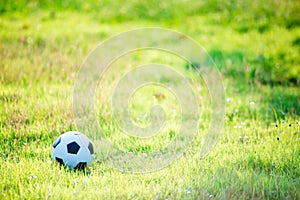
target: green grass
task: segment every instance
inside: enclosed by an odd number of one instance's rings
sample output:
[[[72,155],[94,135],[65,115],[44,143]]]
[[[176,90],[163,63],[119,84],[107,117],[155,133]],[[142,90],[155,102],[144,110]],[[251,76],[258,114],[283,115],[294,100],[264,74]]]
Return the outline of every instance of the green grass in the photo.
[[[299,10],[299,1],[242,1],[244,2],[216,0],[204,2],[190,1],[154,1],[142,3],[138,1],[125,2],[117,1],[88,1],[84,3],[80,1],[42,1],[38,3],[31,1],[4,1],[0,3],[0,169],[0,199],[148,199],[230,199],[234,198],[247,199],[300,199],[300,124],[298,124],[300,112],[300,85]],[[78,70],[90,51],[98,44],[113,35],[130,29],[157,26],[174,29],[190,36],[205,48],[215,62],[222,75],[226,94],[226,119],[223,134],[213,151],[205,157],[198,156],[203,136],[197,136],[185,154],[168,167],[153,173],[139,174],[126,173],[109,168],[101,161],[101,154],[96,154],[96,159],[87,172],[67,171],[51,161],[52,142],[63,132],[76,129],[72,113],[72,98]],[[160,134],[147,140],[141,140],[124,135],[114,122],[110,108],[110,95],[119,78],[129,70],[138,65],[152,62],[168,64],[186,76],[199,98],[202,120],[199,126],[201,132],[207,131],[211,115],[209,94],[202,79],[182,60],[173,55],[151,51],[141,51],[123,57],[112,65],[98,85],[96,102],[99,121],[106,137],[118,148],[128,152],[148,154],[169,144],[177,134],[180,109],[175,95],[164,88],[152,86],[142,88],[135,93],[129,103],[130,114],[137,124],[143,126],[149,124],[149,113],[153,105],[159,103],[167,112],[168,124]]]

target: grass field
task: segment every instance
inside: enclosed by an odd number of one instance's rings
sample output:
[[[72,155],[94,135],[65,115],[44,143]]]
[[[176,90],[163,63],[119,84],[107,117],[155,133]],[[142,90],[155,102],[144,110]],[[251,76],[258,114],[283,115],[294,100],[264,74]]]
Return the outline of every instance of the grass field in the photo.
[[[263,2],[257,0],[249,1],[223,0],[201,1],[152,0],[147,2],[133,1],[129,2],[101,0],[79,1],[44,1],[38,2],[27,0],[14,1],[8,0],[0,0],[0,172],[0,199],[300,199],[300,92],[300,3],[296,0],[283,1],[267,0]],[[226,97],[226,116],[222,134],[215,148],[205,157],[199,157],[199,150],[203,137],[198,135],[184,155],[169,166],[156,172],[138,174],[120,171],[107,167],[101,160],[101,155],[96,153],[96,158],[91,167],[86,172],[70,171],[60,167],[51,160],[52,142],[61,134],[67,131],[76,130],[72,112],[73,91],[79,69],[87,56],[98,44],[111,36],[121,32],[144,27],[160,27],[172,29],[190,36],[205,48],[216,64],[222,76]],[[138,65],[152,62],[168,64],[185,75],[189,80],[201,102],[201,121],[199,131],[207,131],[211,117],[211,102],[203,81],[192,68],[173,55],[161,54],[154,51],[134,52],[111,65],[116,71],[108,71],[97,89],[97,110],[100,124],[106,137],[121,150],[136,153],[149,154],[168,145],[176,135],[178,118],[175,111],[180,110],[176,96],[164,88],[157,86],[142,88],[133,95],[129,105],[131,117],[141,126],[149,123],[148,115],[154,103],[158,103],[165,108],[169,122],[161,134],[147,140],[141,140],[123,135],[114,122],[109,108],[111,91],[114,87],[118,76]]]

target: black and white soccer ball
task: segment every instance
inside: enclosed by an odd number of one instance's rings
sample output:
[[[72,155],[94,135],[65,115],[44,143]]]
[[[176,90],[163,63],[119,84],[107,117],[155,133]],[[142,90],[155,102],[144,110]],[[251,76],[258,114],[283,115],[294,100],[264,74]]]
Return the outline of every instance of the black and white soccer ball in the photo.
[[[70,131],[63,134],[58,137],[54,142],[52,148],[52,159],[57,161],[59,163],[64,166],[66,166],[70,169],[77,169],[81,170],[84,169],[90,165],[94,158],[94,150],[93,145],[87,136],[79,132],[74,131]]]

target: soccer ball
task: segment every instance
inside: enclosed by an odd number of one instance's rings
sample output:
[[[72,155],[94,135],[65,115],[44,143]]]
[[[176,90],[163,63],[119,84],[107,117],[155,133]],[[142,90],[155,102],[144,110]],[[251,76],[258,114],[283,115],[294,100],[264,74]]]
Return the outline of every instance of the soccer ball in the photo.
[[[52,159],[57,161],[60,165],[66,166],[70,169],[77,169],[82,170],[89,166],[94,158],[94,149],[92,144],[88,137],[83,134],[79,132],[74,131],[70,131],[63,134],[58,137],[54,142],[52,148]]]

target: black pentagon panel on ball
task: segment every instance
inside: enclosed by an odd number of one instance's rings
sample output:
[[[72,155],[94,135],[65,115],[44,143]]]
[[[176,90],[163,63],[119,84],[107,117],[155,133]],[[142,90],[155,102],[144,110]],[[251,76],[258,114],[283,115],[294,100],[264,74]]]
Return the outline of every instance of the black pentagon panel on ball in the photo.
[[[54,140],[53,147],[53,148],[57,148],[56,147],[61,141],[61,137],[59,137],[55,142]]]
[[[79,162],[75,168],[73,169],[78,170],[85,170],[87,166],[87,163],[85,162]]]
[[[63,160],[60,158],[56,157],[55,159],[59,164],[63,166],[64,164]]]
[[[90,152],[90,154],[94,154],[94,150],[93,146],[91,142],[89,142],[88,147],[88,148]]]
[[[68,153],[73,154],[77,154],[80,148],[80,147],[75,141],[73,142],[72,142],[67,145],[67,149]]]

